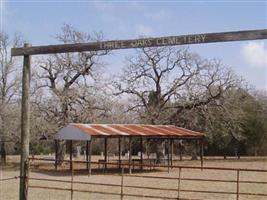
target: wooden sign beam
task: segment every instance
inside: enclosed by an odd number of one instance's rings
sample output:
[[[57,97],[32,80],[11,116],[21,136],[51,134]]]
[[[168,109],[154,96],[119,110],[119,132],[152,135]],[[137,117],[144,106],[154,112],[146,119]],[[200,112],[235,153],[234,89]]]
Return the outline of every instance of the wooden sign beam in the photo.
[[[32,55],[43,54],[66,53],[71,52],[94,51],[104,50],[127,49],[132,48],[155,47],[166,46],[195,44],[220,42],[235,41],[250,40],[267,39],[267,29],[263,29],[261,30],[251,30],[230,32],[208,33],[199,34],[195,34],[176,36],[163,37],[151,38],[146,38],[127,40],[118,40],[104,41],[85,43],[65,44],[59,45],[37,46],[30,47],[12,48],[11,53],[12,56]]]

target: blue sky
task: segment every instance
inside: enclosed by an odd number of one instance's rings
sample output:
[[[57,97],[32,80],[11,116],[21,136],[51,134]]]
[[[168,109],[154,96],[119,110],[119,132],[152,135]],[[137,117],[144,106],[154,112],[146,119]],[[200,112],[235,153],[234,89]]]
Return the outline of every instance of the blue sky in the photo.
[[[133,2],[121,1],[67,1],[35,0],[27,1],[5,0],[1,0],[2,4],[1,14],[2,18],[1,28],[10,34],[19,32],[33,45],[41,45],[57,43],[52,36],[59,32],[63,23],[70,23],[78,29],[85,32],[102,31],[106,39],[126,39],[137,38],[141,36],[164,36],[197,33],[228,31],[255,29],[267,29],[267,5],[266,1],[217,1],[213,3],[209,1],[137,1]],[[189,46],[191,50],[198,53],[202,56],[208,58],[219,58],[228,66],[232,68],[237,74],[242,76],[251,84],[260,89],[267,89],[267,41],[244,41],[242,42],[234,42],[194,45]],[[107,60],[108,64],[107,71],[113,73],[117,73],[123,65],[125,56],[133,54],[134,50],[117,50]]]

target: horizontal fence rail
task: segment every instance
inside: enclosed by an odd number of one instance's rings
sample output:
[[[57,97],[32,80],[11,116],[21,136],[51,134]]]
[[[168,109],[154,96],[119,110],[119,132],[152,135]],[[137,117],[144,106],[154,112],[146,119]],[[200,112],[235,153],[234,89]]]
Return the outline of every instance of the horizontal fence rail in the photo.
[[[208,167],[190,166],[181,166],[177,165],[172,167],[172,168],[176,168],[193,169],[199,169],[212,170],[231,171],[235,171],[239,170],[240,171],[259,172],[267,172],[267,170],[256,169],[240,168],[230,168],[212,167]],[[101,164],[106,164],[115,166],[119,165],[117,163],[109,162],[99,162],[93,161],[89,162],[80,160],[72,160],[74,161],[66,160],[60,160],[63,162],[70,163],[68,162],[78,163],[82,163]],[[37,158],[29,157],[29,160],[35,161],[33,160],[40,161],[46,161],[55,162],[55,159]],[[122,163],[121,162],[121,166],[125,166],[128,167],[129,165],[133,166],[133,165],[137,166],[150,167],[150,165],[144,164],[134,164],[126,163],[128,164]],[[172,166],[157,165],[154,167],[163,168],[171,167]]]
[[[20,178],[19,176],[15,176],[13,177],[3,178],[1,179],[0,177],[0,182],[6,181],[13,180]]]
[[[181,192],[186,193],[216,194],[229,195],[236,195],[235,199],[239,200],[239,196],[252,196],[267,197],[267,193],[244,192],[240,192],[240,184],[249,184],[266,185],[267,181],[262,181],[240,180],[240,172],[251,172],[264,173],[266,176],[267,170],[237,168],[204,167],[190,166],[172,166],[172,168],[178,169],[178,177],[155,176],[147,175],[126,174],[124,171],[127,167],[133,166],[133,164],[129,164],[119,163],[122,168],[120,175],[113,175],[121,178],[120,184],[110,183],[89,182],[73,180],[75,170],[72,167],[71,174],[71,180],[52,179],[48,178],[42,178],[32,177],[28,176],[28,180],[64,183],[70,184],[70,187],[66,188],[47,186],[43,186],[34,185],[29,183],[27,187],[31,188],[48,189],[70,191],[71,193],[71,199],[73,199],[73,192],[83,192],[109,195],[113,195],[120,196],[122,200],[124,196],[140,198],[139,197],[145,198],[164,199],[173,199],[186,200],[183,198],[181,198]],[[202,170],[229,171],[236,172],[236,179],[234,180],[215,179],[195,178],[186,178],[181,176],[183,169]],[[183,181],[208,182],[229,183],[236,184],[236,191],[219,191],[205,190],[185,189],[181,189],[181,185]],[[178,187],[176,188],[167,188],[146,186],[125,184],[125,178],[136,178],[141,180],[145,179],[168,180],[176,180]],[[162,191],[177,192],[177,197],[160,196],[141,194],[133,194],[124,192],[125,188],[149,190]],[[73,187],[74,184],[93,185],[109,187],[115,187],[121,190],[119,192],[112,192],[92,190],[88,190],[78,189]],[[34,158],[30,157],[29,160],[30,161],[56,162],[52,159]],[[118,166],[118,163],[104,162],[104,164],[114,166]],[[73,160],[72,163],[89,163],[86,161],[81,161]],[[150,165],[138,164],[134,164],[135,166],[150,167]],[[166,168],[171,166],[156,165],[155,167],[160,168]],[[98,162],[89,162],[92,164],[101,164]],[[69,163],[69,160],[62,161]]]

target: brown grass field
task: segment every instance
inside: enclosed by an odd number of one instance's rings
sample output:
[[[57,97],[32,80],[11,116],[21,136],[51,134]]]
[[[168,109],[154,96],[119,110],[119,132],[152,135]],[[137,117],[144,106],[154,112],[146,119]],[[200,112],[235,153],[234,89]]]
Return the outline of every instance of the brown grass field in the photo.
[[[211,158],[204,160],[204,166],[207,167],[248,168],[249,169],[262,169],[267,170],[267,158],[261,157],[254,158],[244,157],[239,160],[232,158],[227,160]],[[236,180],[236,172],[232,171],[218,171],[208,170],[182,169],[182,178],[202,178],[226,180]],[[94,173],[89,177],[86,171],[79,170],[74,172],[74,181],[121,184],[121,178],[117,172],[110,172],[103,174],[102,172]],[[215,191],[236,192],[236,183],[183,181],[182,179],[181,184],[181,189],[210,190]],[[151,187],[168,188],[177,189],[178,184],[177,180],[150,179],[138,177],[124,176],[124,185],[144,186]],[[48,165],[44,163],[40,164],[34,163],[31,168],[30,177],[49,178],[71,181],[71,177],[68,171],[64,171],[54,172],[52,164]],[[29,200],[70,200],[71,196],[69,191],[62,191],[33,188],[29,188]],[[0,181],[0,200],[9,200],[18,199],[19,182],[18,179],[4,181]],[[227,200],[236,199],[236,195],[222,194],[211,194],[180,192],[180,198],[205,199]],[[17,176],[19,175],[19,169],[18,158],[13,156],[8,158],[8,165],[1,167],[0,174],[0,179]],[[141,189],[124,188],[124,192],[134,194],[160,196],[164,199],[164,197],[177,197],[177,191],[168,191]],[[101,200],[120,199],[120,196],[90,193],[74,192],[73,197],[80,200],[91,199]],[[120,193],[120,187],[101,186],[78,184],[74,184],[73,187],[82,190],[93,190],[109,192],[115,192]],[[267,184],[248,184],[242,183],[240,186],[240,192],[263,193],[267,194]],[[146,170],[145,172],[133,174],[138,175],[161,176],[168,177],[178,177],[178,169],[172,169],[169,174],[165,168],[152,171]],[[267,181],[267,173],[249,172],[240,172],[240,180],[253,181]],[[30,180],[30,185],[35,185],[55,187],[70,188],[70,183],[63,183],[42,181]],[[183,160],[185,161],[176,161],[174,165],[191,166],[200,166],[199,161]],[[240,196],[239,200],[263,200],[267,197],[245,196]],[[129,197],[125,196],[124,199],[149,199],[147,198]],[[75,165],[75,169],[83,167]]]

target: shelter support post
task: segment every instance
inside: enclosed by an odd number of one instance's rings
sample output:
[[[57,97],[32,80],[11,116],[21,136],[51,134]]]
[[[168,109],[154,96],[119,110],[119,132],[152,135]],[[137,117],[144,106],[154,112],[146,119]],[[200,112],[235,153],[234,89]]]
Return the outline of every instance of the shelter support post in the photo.
[[[26,165],[29,154],[29,150],[30,130],[30,90],[31,68],[31,56],[29,55],[24,55],[23,65],[22,90],[21,112],[21,148],[20,169],[20,188],[19,199],[21,200],[25,200],[28,198],[27,193],[27,169]],[[24,44],[24,47],[30,47],[30,45],[28,44]]]
[[[181,140],[180,140],[178,145],[179,147],[179,153],[180,161],[182,161],[182,147]]]
[[[201,164],[201,168],[203,168],[203,164],[204,152],[204,142],[203,137],[200,141],[200,156]]]
[[[150,154],[150,148],[149,150],[150,145],[149,147],[150,143],[149,144],[150,139],[148,137],[146,140],[146,152],[149,163],[149,169],[151,170],[152,169],[151,165]]]
[[[146,140],[146,150],[147,158],[149,159],[150,158],[149,153],[150,155],[149,148],[149,141],[150,141],[148,137]]]
[[[86,141],[86,169],[89,170],[89,162],[88,164],[89,158],[89,141]]]
[[[170,145],[170,149],[171,163],[171,168],[173,168],[173,144],[174,140],[172,139],[171,138]]]
[[[105,137],[104,140],[104,155],[105,159],[104,157],[105,164],[105,168],[104,166],[106,172],[107,168],[107,137]]]
[[[167,161],[168,165],[168,172],[169,174],[170,166],[170,139],[169,139],[165,142],[167,142],[168,149],[167,147],[168,151],[167,157],[168,163]]]
[[[143,137],[140,137],[140,145],[141,154],[140,157],[141,155],[140,160],[141,167],[140,167],[142,171],[143,169]]]
[[[192,141],[195,143],[195,149],[193,153],[192,159],[194,160],[198,160],[198,151],[200,144],[199,145],[199,140]]]
[[[132,171],[132,139],[133,138],[129,137],[129,172],[131,175]]]
[[[88,161],[89,165],[88,172],[89,170],[89,175],[91,175],[91,166],[92,152],[92,137],[91,140],[90,139],[88,143],[89,147],[89,151],[88,149],[89,153],[89,160]]]
[[[72,159],[73,153],[72,154],[73,141],[71,140],[70,139],[69,148],[70,162],[70,169],[72,172],[73,166],[73,161],[72,163],[73,157]]]
[[[119,170],[121,167],[121,137],[119,137],[118,140],[118,156],[119,162],[118,160],[119,164]]]
[[[55,170],[57,170],[58,164],[58,141],[56,140],[54,140],[55,144]]]

